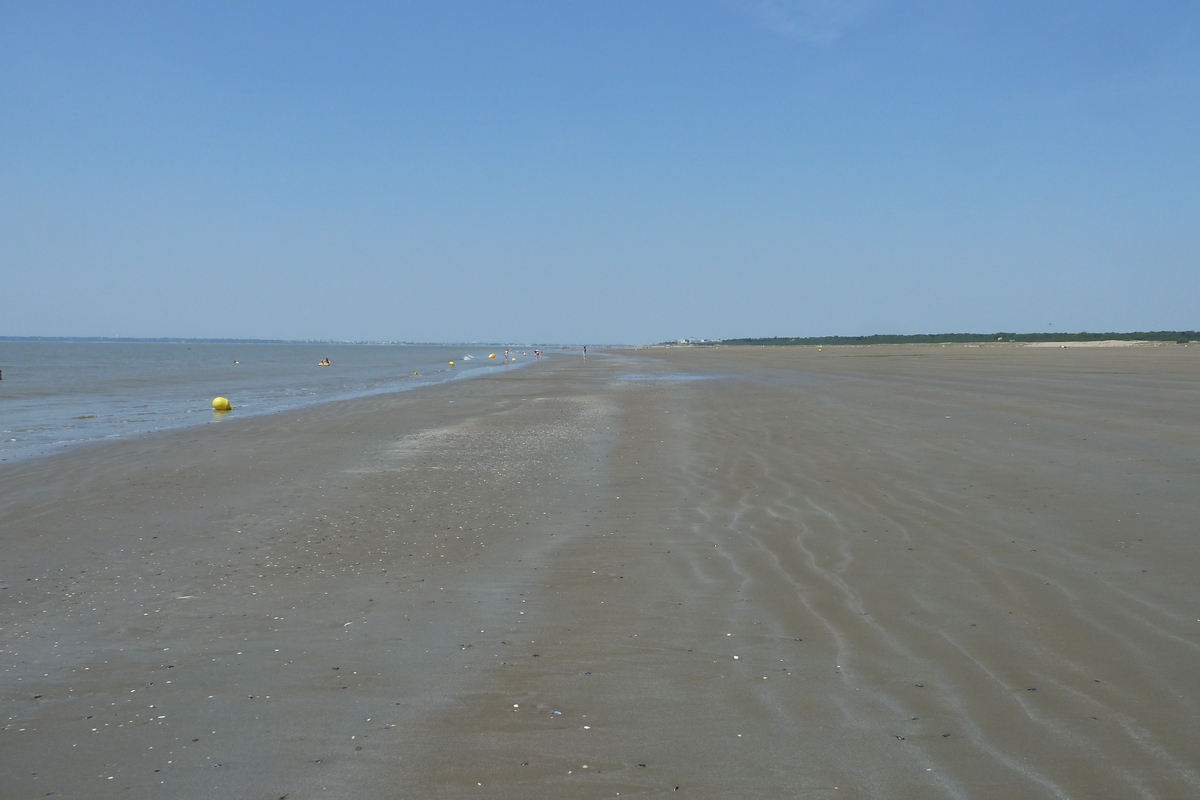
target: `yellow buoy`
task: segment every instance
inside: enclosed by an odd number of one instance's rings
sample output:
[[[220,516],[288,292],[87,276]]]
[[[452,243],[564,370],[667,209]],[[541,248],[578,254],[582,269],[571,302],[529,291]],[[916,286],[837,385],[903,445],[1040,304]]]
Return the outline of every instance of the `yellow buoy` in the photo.
[[[451,361],[447,363],[449,363],[449,366],[455,366],[455,362],[453,361]]]
[[[216,397],[212,402],[213,409],[219,411],[226,411],[233,410],[229,400],[223,397]]]
[[[496,354],[494,353],[490,354],[488,356],[489,359],[494,359],[496,358]]]

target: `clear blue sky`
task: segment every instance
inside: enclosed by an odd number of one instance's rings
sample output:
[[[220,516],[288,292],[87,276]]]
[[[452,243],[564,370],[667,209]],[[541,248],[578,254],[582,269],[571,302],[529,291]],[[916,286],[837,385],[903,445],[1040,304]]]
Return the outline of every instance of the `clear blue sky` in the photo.
[[[973,331],[1196,329],[1200,323],[1200,3],[1145,0],[634,2],[56,2],[0,0],[0,334],[647,343],[671,338]]]

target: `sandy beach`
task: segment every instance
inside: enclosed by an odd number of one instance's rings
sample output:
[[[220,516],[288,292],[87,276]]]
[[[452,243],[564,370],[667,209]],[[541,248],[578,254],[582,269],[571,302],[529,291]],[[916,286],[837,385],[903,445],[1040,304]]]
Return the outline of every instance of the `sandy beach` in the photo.
[[[0,646],[5,714],[0,721],[0,798],[606,798],[1179,798],[1200,796],[1200,347],[1038,348],[996,347],[674,348],[564,356],[504,374],[291,412],[104,444],[0,467]]]

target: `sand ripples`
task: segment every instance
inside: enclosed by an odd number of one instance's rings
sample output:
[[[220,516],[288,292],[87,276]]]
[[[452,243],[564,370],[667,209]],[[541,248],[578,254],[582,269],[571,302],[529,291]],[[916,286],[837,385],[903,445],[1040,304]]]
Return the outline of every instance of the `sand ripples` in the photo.
[[[1197,699],[1193,674],[1197,633],[1182,624],[1191,611],[1185,588],[1174,575],[1165,585],[1147,575],[1170,567],[1144,546],[1141,571],[1104,545],[1117,536],[1133,539],[1115,520],[1139,513],[1137,533],[1175,538],[1164,549],[1176,548],[1187,523],[1176,513],[1141,502],[1117,476],[1090,468],[1098,461],[1151,461],[1178,446],[1146,435],[1105,437],[1100,422],[1078,412],[1073,426],[1092,432],[1091,440],[1045,435],[1058,409],[1041,407],[1034,387],[1009,385],[1007,394],[946,397],[916,379],[897,388],[865,378],[812,390],[800,384],[706,385],[685,402],[692,404],[691,461],[680,470],[681,521],[692,534],[714,546],[729,573],[725,584],[754,602],[739,615],[779,634],[804,632],[806,677],[777,711],[803,742],[812,723],[857,731],[857,744],[873,763],[892,763],[909,776],[933,769],[946,796],[1083,796],[1106,785],[1124,796],[1170,797],[1200,791],[1200,778],[1188,754],[1195,743],[1187,728]],[[908,797],[904,778],[871,793]],[[1020,434],[1007,416],[1015,401],[1025,401]]]

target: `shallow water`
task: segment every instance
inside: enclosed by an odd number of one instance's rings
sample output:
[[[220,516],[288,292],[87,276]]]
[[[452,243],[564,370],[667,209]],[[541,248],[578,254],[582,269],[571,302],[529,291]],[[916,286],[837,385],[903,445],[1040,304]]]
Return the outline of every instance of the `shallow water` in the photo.
[[[409,389],[507,367],[499,361],[486,358],[497,346],[415,345],[362,345],[303,343],[0,342],[0,460],[11,461],[46,454],[83,442],[138,436],[155,430],[218,422],[230,416],[213,412],[210,401],[218,395],[230,399],[236,416],[271,413],[317,403]],[[316,366],[322,358],[330,358],[331,367]],[[529,362],[519,357],[508,369]]]

